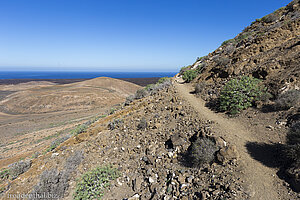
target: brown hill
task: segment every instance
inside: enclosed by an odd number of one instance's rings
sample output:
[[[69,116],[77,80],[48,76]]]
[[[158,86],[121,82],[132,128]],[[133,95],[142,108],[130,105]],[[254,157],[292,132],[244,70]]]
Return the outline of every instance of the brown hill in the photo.
[[[81,82],[61,85],[54,85],[48,86],[44,83],[37,87],[36,84],[30,83],[23,83],[18,85],[5,87],[2,89],[18,91],[7,96],[0,102],[0,106],[4,112],[11,113],[44,113],[48,112],[72,110],[91,109],[94,107],[104,107],[108,105],[113,105],[122,102],[128,96],[141,87],[134,84],[117,79],[103,77]]]

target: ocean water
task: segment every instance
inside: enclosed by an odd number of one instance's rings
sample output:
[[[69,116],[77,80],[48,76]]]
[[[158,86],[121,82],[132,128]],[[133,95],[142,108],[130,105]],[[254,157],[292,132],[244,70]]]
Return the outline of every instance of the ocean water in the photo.
[[[52,71],[0,71],[0,79],[86,79],[100,77],[122,78],[141,78],[162,77],[170,77],[174,76],[177,72],[77,72],[79,71],[74,72],[68,71],[56,71],[58,72]]]

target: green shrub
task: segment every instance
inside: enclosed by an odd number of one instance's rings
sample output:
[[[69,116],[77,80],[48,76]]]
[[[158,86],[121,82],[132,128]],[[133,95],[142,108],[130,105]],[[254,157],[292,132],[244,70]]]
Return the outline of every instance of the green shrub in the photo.
[[[275,108],[278,110],[286,110],[298,104],[299,104],[300,100],[300,90],[290,90],[282,94],[280,94],[275,102]]]
[[[197,57],[196,62],[200,61],[205,58],[207,57],[205,56],[201,56],[203,57]]]
[[[252,106],[257,101],[261,100],[261,98],[267,94],[266,89],[266,88],[261,85],[261,81],[258,79],[246,76],[244,76],[239,79],[233,79],[226,83],[226,84],[221,91],[219,99],[220,106],[220,110],[225,111],[227,111],[232,114],[236,114],[240,112],[242,110]]]
[[[186,66],[185,66],[181,68],[179,74],[182,75],[185,71],[190,70],[188,69],[192,66],[190,65]]]
[[[111,181],[119,177],[119,172],[115,169],[109,166],[104,166],[106,167],[98,167],[84,174],[83,175],[77,184],[75,192],[74,197],[75,200],[80,200],[97,199],[101,199],[104,194],[104,189],[109,186]]]
[[[223,46],[230,43],[235,43],[235,40],[234,39],[230,39],[225,41],[220,45]]]
[[[154,87],[155,84],[148,84],[145,88],[145,90],[149,91],[150,89]]]
[[[196,167],[200,167],[204,164],[206,164],[212,162],[215,158],[215,153],[218,149],[216,145],[211,139],[205,137],[203,138],[197,138],[192,144],[189,149],[189,158],[192,165],[192,166]]]
[[[88,126],[85,124],[79,124],[81,125],[77,125],[71,132],[72,135],[77,135],[81,133],[82,133],[87,130]]]
[[[54,150],[55,149],[62,143],[68,139],[73,135],[69,134],[68,135],[58,138],[51,142],[50,147],[48,147],[44,153],[46,153]]]
[[[198,74],[196,70],[188,70],[183,73],[183,77],[182,77],[184,81],[188,83],[190,82],[197,77]]]
[[[170,81],[172,79],[169,77],[163,77],[159,79],[157,83],[157,84],[161,84],[167,81]]]
[[[4,169],[4,170],[0,172],[0,182],[1,184],[1,180],[5,180],[9,178],[9,169]]]

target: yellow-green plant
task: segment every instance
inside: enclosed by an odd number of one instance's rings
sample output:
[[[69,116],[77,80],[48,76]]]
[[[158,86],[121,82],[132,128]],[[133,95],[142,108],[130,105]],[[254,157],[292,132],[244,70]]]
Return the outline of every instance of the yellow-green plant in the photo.
[[[119,177],[119,173],[117,169],[113,168],[110,166],[105,166],[103,167],[98,167],[84,174],[83,175],[77,184],[76,189],[74,195],[74,200],[78,200],[101,199],[104,194],[104,189],[109,186],[111,181]]]
[[[189,82],[190,82],[197,77],[198,73],[196,70],[194,70],[190,69],[192,70],[188,70],[184,72],[182,77],[184,81],[188,83]]]
[[[244,76],[239,79],[233,79],[227,82],[226,84],[221,91],[219,99],[220,105],[220,110],[224,111],[228,111],[231,114],[236,114],[240,112],[242,110],[252,106],[255,102],[260,100],[268,94],[266,91],[268,89],[262,85],[260,80],[252,77]]]

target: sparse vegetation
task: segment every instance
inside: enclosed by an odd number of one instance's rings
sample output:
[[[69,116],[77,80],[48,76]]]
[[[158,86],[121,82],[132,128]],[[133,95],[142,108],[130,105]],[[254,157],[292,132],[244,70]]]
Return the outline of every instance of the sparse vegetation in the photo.
[[[215,158],[215,153],[218,149],[216,145],[211,139],[204,137],[202,138],[197,138],[192,144],[189,149],[188,155],[189,157],[190,163],[191,161],[192,166],[196,167],[200,167],[204,164],[211,163]]]
[[[289,132],[287,135],[287,145],[284,154],[285,156],[292,165],[300,166],[300,122],[297,122],[291,127]]]
[[[278,110],[286,110],[298,104],[299,104],[300,100],[300,90],[290,90],[284,93],[279,95],[279,96],[275,102],[275,108]]]
[[[261,18],[261,21],[266,23],[270,23],[274,22],[278,19],[280,18],[274,13],[272,13],[270,14],[265,16]]]
[[[205,86],[205,82],[199,82],[201,83],[197,83],[195,86],[195,91],[193,91],[197,94],[199,94],[204,90]]]
[[[285,155],[288,161],[294,165],[299,166],[300,164],[300,143],[297,144],[289,145],[288,144],[285,150]]]
[[[235,40],[233,39],[229,39],[225,41],[220,45],[223,46],[224,46],[230,43],[235,43]]]
[[[9,169],[5,169],[1,171],[0,174],[0,182],[3,180],[5,180],[9,178]]]
[[[58,171],[57,169],[52,169],[46,170],[41,174],[39,183],[35,186],[32,192],[32,194],[37,194],[41,195],[46,193],[54,195],[53,199],[63,198],[65,192],[68,188],[69,187],[70,175],[78,166],[82,161],[84,157],[82,151],[76,151],[72,156],[68,157],[62,171]]]
[[[201,57],[197,57],[196,62],[200,61],[206,57],[207,56],[203,56]]]
[[[247,39],[254,33],[248,32],[244,32],[240,34],[236,37],[232,39],[227,40],[222,43],[221,46],[224,46],[230,43],[232,44],[236,44],[240,42],[245,39]]]
[[[184,72],[182,77],[184,81],[188,83],[190,82],[197,77],[198,74],[196,70],[190,69],[192,70],[188,70]]]
[[[127,97],[125,103],[124,101],[125,106],[128,105],[135,100],[137,100],[153,94],[162,89],[164,89],[168,87],[172,84],[171,79],[170,77],[161,77],[156,84],[150,84],[148,85],[144,88],[137,90],[135,94]]]
[[[259,101],[264,96],[266,96],[267,92],[266,93],[266,88],[262,86],[261,81],[258,79],[246,76],[244,76],[239,79],[233,79],[226,83],[221,92],[219,99],[220,106],[220,110],[224,111],[228,111],[231,114],[236,114],[245,109],[254,105],[255,101]]]
[[[288,144],[300,144],[300,122],[296,123],[291,127],[291,128],[288,134],[287,135],[287,140]]]
[[[9,174],[11,180],[12,178],[12,180],[17,178],[20,174],[22,174],[28,170],[31,166],[31,160],[21,160],[21,161],[14,163],[10,165],[9,166]]]
[[[32,154],[31,159],[33,159],[37,158],[40,154],[40,152],[36,152]]]
[[[222,66],[226,66],[229,62],[230,64],[230,59],[226,57],[218,56],[217,55],[214,59],[214,61],[218,64],[216,65]]]
[[[109,122],[108,127],[111,131],[112,130],[120,128],[121,124],[123,124],[123,120],[121,119],[115,119],[111,122]]]
[[[182,75],[183,75],[184,72],[188,70],[190,70],[188,69],[192,66],[190,65],[186,66],[183,66],[180,70],[179,74]]]
[[[106,166],[102,167],[98,167],[84,174],[78,182],[77,185],[74,196],[74,199],[77,200],[100,199],[101,199],[104,194],[104,189],[109,186],[111,181],[119,177],[119,173],[116,169],[109,166]]]
[[[170,81],[172,79],[169,77],[164,77],[160,78],[156,84],[161,84],[167,81]]]
[[[46,153],[54,150],[55,149],[62,143],[71,137],[72,135],[69,134],[60,138],[58,138],[51,143],[50,147],[48,147],[44,153]]]
[[[137,91],[135,94],[135,99],[140,99],[146,97],[148,95],[147,91],[143,88],[138,90]]]
[[[137,126],[137,129],[140,130],[145,130],[147,128],[148,124],[145,118],[142,118]]]

